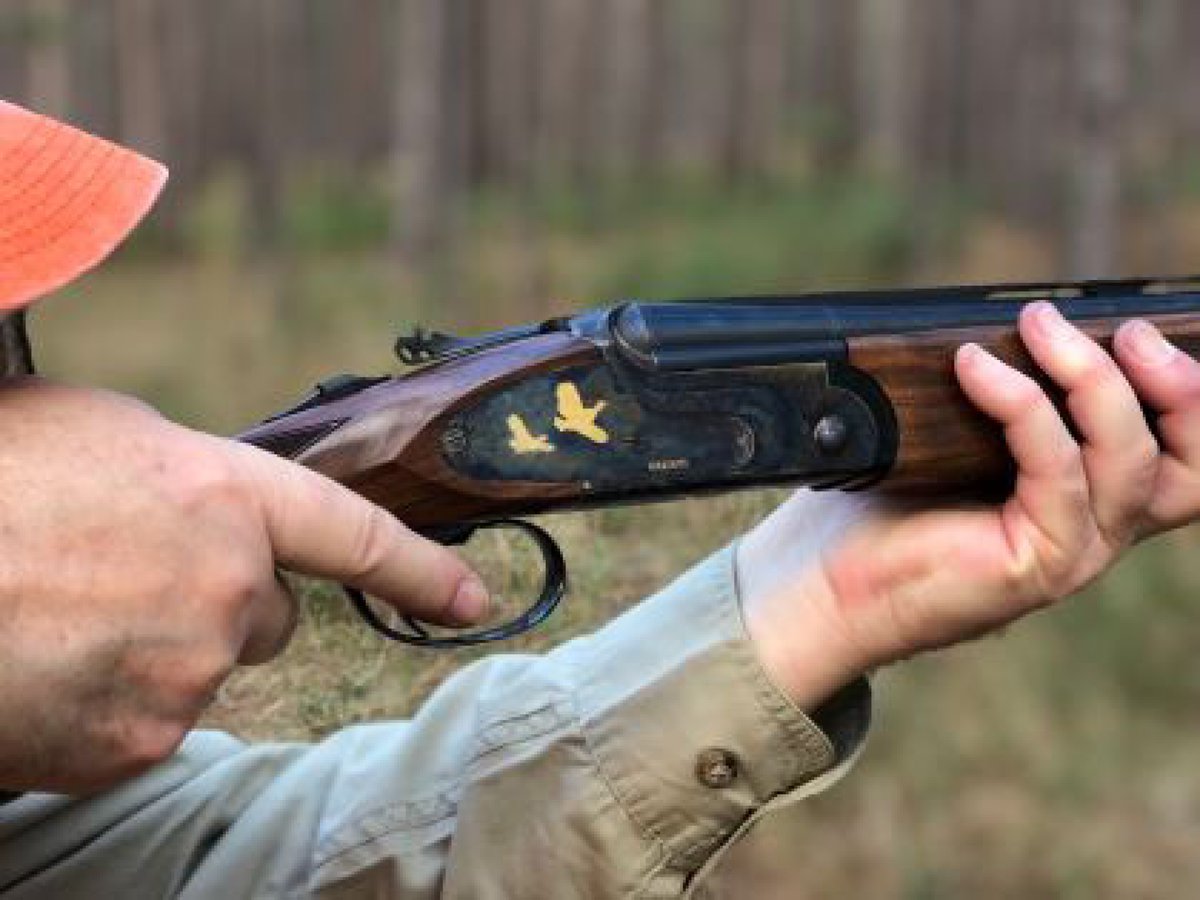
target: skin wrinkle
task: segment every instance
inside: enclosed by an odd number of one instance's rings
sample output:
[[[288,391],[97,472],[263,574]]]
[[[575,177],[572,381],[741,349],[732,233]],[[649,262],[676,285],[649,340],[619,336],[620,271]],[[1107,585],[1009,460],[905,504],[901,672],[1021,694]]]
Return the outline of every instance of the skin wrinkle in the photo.
[[[1127,484],[1140,486],[1139,490],[1131,492],[1130,500],[1122,508],[1109,515],[1094,507],[1092,519],[1096,526],[1094,530],[1097,538],[1103,546],[1107,556],[1117,556],[1130,546],[1132,536],[1136,534],[1142,517],[1141,510],[1145,508],[1145,502],[1149,499],[1156,472],[1146,474],[1126,474],[1125,479]],[[1084,452],[1084,467],[1088,468],[1088,454]]]
[[[1123,418],[1137,417],[1137,423],[1129,422],[1129,427],[1140,425],[1143,418],[1135,395],[1115,363],[1090,339],[1083,338],[1076,342],[1088,358],[1076,371],[1063,373],[1062,380],[1077,388],[1087,381],[1094,388],[1098,383],[1109,392],[1118,394],[1125,402],[1095,408],[1092,399],[1073,390],[1068,396],[1067,404],[1074,421],[1086,423],[1095,416],[1102,420],[1091,427],[1081,451],[1087,483],[1095,483],[1109,473],[1103,471],[1115,461],[1107,458],[1115,454],[1118,474],[1126,486],[1125,498],[1113,508],[1102,502],[1092,502],[1091,506],[1100,537],[1114,555],[1128,546],[1128,536],[1135,530],[1156,479],[1158,464],[1158,444],[1149,432],[1143,429],[1139,439],[1110,444],[1109,433],[1121,428]]]

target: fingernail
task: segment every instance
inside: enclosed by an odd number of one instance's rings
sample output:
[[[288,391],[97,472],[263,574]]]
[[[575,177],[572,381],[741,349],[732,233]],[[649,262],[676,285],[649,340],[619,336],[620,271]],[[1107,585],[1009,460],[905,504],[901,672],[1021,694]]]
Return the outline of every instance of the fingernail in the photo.
[[[450,604],[449,611],[452,617],[461,624],[470,624],[478,621],[484,617],[489,605],[489,595],[483,584],[477,579],[473,577],[467,577],[461,582],[455,595]]]
[[[1033,322],[1037,331],[1045,337],[1051,340],[1068,340],[1075,337],[1076,331],[1066,320],[1053,304],[1044,301],[1033,304]]]
[[[1177,351],[1161,334],[1154,326],[1143,320],[1136,320],[1127,325],[1128,340],[1129,346],[1135,356],[1145,364],[1155,366],[1163,365],[1171,360]]]

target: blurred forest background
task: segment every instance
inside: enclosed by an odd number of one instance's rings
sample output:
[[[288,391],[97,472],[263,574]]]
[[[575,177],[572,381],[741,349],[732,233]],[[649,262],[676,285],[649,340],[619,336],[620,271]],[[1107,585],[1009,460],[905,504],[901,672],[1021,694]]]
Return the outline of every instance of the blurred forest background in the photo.
[[[1200,265],[1200,4],[1163,0],[431,0],[0,0],[0,95],[86,126],[168,162],[174,179],[156,215],[111,265],[38,308],[35,325],[43,369],[57,376],[133,391],[181,420],[226,433],[280,407],[330,372],[389,370],[392,337],[415,322],[455,331],[497,327],[622,297],[801,291],[859,285],[1186,273]],[[880,674],[876,735],[854,775],[835,790],[775,818],[726,862],[721,896],[765,898],[1187,897],[1200,882],[1200,677],[1196,537],[1188,533],[1151,544],[1085,598],[992,640]],[[399,651],[372,637],[326,587],[311,585],[305,625],[282,660],[233,680],[209,720],[253,738],[315,738],[346,722],[404,714],[465,658]],[[564,543],[575,578],[573,597],[546,633],[514,644],[532,650],[599,624],[762,515],[775,495],[740,496],[552,519],[546,523]],[[519,551],[493,544],[480,562],[512,588],[526,587]]]

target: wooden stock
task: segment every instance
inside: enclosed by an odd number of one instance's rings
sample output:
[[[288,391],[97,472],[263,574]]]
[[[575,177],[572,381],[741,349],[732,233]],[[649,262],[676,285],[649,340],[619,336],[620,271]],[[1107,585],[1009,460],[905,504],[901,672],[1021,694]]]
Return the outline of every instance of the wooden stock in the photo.
[[[301,459],[392,512],[412,528],[423,529],[499,516],[539,511],[557,504],[564,505],[584,492],[578,485],[533,483],[519,481],[479,483],[457,473],[447,464],[441,446],[447,419],[475,398],[533,375],[600,358],[592,344],[559,333],[534,338],[446,363],[417,379],[396,381],[394,390],[407,392],[390,409],[404,412],[366,418],[347,431],[337,443]]]
[[[980,344],[1005,361],[1038,380],[1061,407],[1062,395],[1036,366],[1023,345],[1014,326],[939,330],[919,333],[860,337],[849,340],[850,363],[875,378],[892,403],[899,435],[896,461],[880,489],[903,494],[944,494],[1001,487],[1011,480],[1012,464],[1000,429],[971,405],[962,392],[954,373],[953,358],[957,348],[968,341]],[[1176,345],[1194,357],[1200,356],[1200,314],[1149,317]],[[1113,334],[1120,321],[1099,319],[1075,323],[1111,352]]]
[[[393,513],[412,528],[427,529],[567,505],[583,493],[579,485],[515,481],[479,483],[461,475],[448,466],[441,446],[446,424],[453,414],[476,398],[533,375],[599,359],[599,351],[592,344],[562,333],[534,337],[439,364],[412,377],[390,380],[339,401],[287,415],[284,420],[269,421],[243,434],[241,438],[292,458],[340,482]],[[336,425],[327,436],[306,444],[297,441],[296,435]],[[287,448],[291,445],[303,447],[297,452]]]

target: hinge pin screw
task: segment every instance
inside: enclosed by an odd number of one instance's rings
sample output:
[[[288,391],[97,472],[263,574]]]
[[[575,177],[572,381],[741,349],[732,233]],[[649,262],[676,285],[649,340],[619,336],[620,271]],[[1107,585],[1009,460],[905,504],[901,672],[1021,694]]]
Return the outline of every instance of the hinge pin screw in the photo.
[[[829,455],[838,453],[845,447],[849,437],[849,428],[843,417],[832,414],[824,416],[816,423],[813,433],[814,442],[821,453]]]

